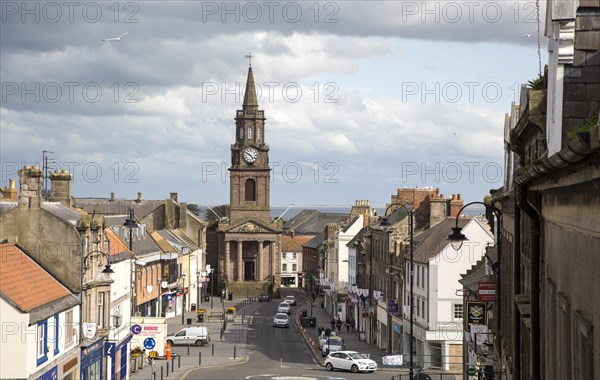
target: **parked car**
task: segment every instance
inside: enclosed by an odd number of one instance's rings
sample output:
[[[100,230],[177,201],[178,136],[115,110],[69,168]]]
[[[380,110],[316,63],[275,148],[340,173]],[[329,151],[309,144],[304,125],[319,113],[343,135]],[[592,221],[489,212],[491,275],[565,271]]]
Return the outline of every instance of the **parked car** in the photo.
[[[368,358],[364,355],[354,351],[336,351],[338,352],[333,352],[326,357],[325,364],[327,370],[332,371],[335,369],[339,369],[351,371],[355,373],[360,371],[373,372],[378,369],[376,362]]]
[[[171,346],[176,345],[192,345],[201,346],[210,342],[210,338],[207,327],[202,326],[198,326],[196,327],[187,327],[182,329],[176,333],[171,335],[167,335],[166,340]]]
[[[269,294],[265,293],[261,293],[259,296],[259,302],[270,302],[271,300],[271,296]]]
[[[281,302],[278,306],[278,308],[277,312],[280,313],[285,313],[288,315],[290,315],[291,311],[291,307],[289,303],[284,301],[285,302]]]
[[[284,327],[289,328],[289,319],[288,314],[284,313],[277,313],[274,317],[273,322],[273,326],[276,327]]]
[[[345,346],[344,340],[340,337],[334,336],[330,336],[324,343],[322,347],[322,356],[326,356],[332,352],[344,350]]]
[[[285,297],[284,301],[288,302],[291,306],[296,306],[297,303],[294,296],[293,295],[289,295]]]

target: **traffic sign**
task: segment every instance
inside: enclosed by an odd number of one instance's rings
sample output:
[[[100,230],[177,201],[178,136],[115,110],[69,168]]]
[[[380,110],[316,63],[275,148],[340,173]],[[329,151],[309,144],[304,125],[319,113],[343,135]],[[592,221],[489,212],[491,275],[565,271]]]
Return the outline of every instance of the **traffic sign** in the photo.
[[[131,332],[134,334],[140,334],[141,330],[142,332],[142,327],[140,325],[136,324],[134,324],[131,328]]]
[[[153,349],[156,345],[156,341],[151,337],[144,339],[144,347],[149,350]]]

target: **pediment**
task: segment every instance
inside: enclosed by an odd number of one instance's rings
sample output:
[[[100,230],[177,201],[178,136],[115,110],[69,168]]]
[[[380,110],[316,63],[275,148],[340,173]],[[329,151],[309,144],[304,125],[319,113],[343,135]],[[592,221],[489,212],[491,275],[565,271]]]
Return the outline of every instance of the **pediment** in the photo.
[[[275,229],[253,221],[244,221],[237,224],[226,229],[225,232],[230,233],[278,233]]]

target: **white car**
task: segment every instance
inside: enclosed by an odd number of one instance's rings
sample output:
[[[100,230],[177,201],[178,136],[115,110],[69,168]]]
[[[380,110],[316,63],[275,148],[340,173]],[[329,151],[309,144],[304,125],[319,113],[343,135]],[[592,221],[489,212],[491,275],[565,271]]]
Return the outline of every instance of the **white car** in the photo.
[[[284,327],[289,328],[289,318],[287,314],[285,313],[277,313],[274,317],[273,322],[273,326],[276,327]]]
[[[342,350],[346,347],[345,346],[344,340],[340,337],[334,336],[330,336],[324,343],[322,346],[322,356],[325,356],[333,352]]]
[[[285,313],[288,315],[290,315],[291,311],[291,307],[289,303],[287,302],[281,302],[278,306],[277,312],[280,313]]]
[[[340,351],[336,352],[333,352],[326,357],[325,362],[326,370],[332,371],[335,369],[339,369],[351,371],[355,373],[360,371],[373,372],[377,369],[377,363],[364,355],[354,351]]]
[[[294,296],[292,295],[290,295],[285,297],[284,301],[289,303],[291,306],[295,306],[297,303]]]
[[[318,340],[318,349],[322,351],[323,345],[326,345],[327,339],[328,337],[326,336],[324,330],[319,337]],[[331,331],[330,334],[331,338],[332,337],[338,336],[337,335],[335,331]]]

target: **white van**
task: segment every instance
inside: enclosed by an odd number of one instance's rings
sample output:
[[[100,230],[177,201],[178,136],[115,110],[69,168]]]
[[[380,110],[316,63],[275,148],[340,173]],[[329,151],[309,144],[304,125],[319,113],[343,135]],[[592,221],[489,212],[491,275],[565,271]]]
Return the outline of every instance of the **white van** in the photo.
[[[187,327],[182,329],[176,333],[172,335],[167,335],[166,340],[171,346],[176,345],[192,345],[201,346],[210,342],[210,337],[207,328],[203,326],[198,326],[196,327]]]

